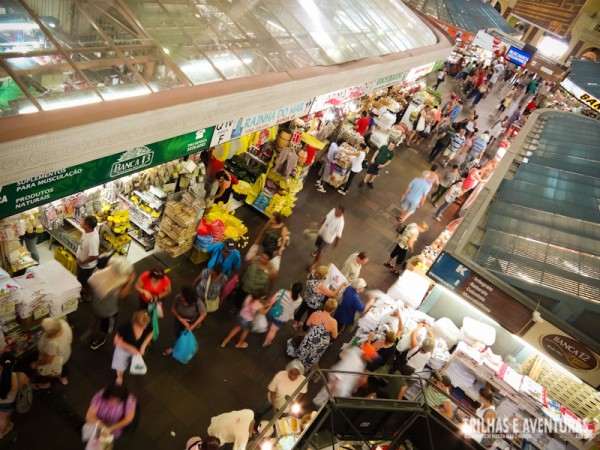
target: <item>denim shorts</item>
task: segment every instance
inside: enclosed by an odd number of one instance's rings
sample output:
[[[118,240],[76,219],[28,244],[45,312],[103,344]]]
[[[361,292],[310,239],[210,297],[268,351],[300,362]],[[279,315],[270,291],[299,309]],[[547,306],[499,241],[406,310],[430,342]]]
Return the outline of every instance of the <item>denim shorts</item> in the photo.
[[[244,330],[251,331],[252,327],[252,321],[249,321],[238,315],[237,318],[238,325],[242,327]]]

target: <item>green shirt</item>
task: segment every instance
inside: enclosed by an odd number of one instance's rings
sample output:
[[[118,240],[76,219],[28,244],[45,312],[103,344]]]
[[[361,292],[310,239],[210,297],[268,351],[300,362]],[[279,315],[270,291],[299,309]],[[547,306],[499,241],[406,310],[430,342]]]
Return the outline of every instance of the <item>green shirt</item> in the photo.
[[[446,401],[450,399],[445,395],[437,390],[433,389],[431,386],[427,386],[424,391],[424,396],[428,405],[432,407],[442,406]]]
[[[394,154],[392,150],[389,150],[388,145],[383,145],[385,146],[381,146],[378,150],[378,153],[375,159],[375,164],[378,165],[382,165],[389,161],[393,158]]]
[[[455,133],[453,129],[452,128],[448,128],[450,129],[446,130],[446,134],[442,136],[439,140],[442,145],[445,146],[449,145],[453,138]]]

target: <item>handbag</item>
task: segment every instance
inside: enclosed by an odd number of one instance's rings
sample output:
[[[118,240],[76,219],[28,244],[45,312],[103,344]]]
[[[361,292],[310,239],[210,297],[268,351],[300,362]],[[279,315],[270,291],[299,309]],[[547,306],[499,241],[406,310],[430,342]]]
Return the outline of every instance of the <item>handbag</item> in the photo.
[[[173,348],[172,357],[183,364],[187,364],[198,351],[198,343],[193,333],[185,329],[180,335],[175,344]]]
[[[283,308],[281,304],[281,300],[285,294],[285,289],[282,289],[280,294],[278,298],[271,307],[268,312],[268,317],[276,319],[280,317],[283,311]]]
[[[236,287],[238,283],[240,277],[236,274],[225,284],[223,292],[223,297],[224,299],[228,298]]]
[[[133,375],[145,375],[147,372],[147,367],[145,362],[141,354],[137,353],[132,356],[130,368],[130,373]]]
[[[30,410],[33,400],[33,389],[30,383],[21,384],[19,373],[16,374],[17,378],[18,390],[16,400],[16,404],[15,408],[18,414],[25,414]]]
[[[205,289],[205,301],[206,309],[208,313],[211,313],[217,310],[218,310],[220,303],[220,299],[219,297],[213,298],[209,298],[208,294],[211,280],[210,276],[210,272],[208,275],[206,284]]]
[[[37,369],[38,374],[42,376],[58,377],[62,373],[63,358],[57,354],[52,361],[48,364],[38,366]]]

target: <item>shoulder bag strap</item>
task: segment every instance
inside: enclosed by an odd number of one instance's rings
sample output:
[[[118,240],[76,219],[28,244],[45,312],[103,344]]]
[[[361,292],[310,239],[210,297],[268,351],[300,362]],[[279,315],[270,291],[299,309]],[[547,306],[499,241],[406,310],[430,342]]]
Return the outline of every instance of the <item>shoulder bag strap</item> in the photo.
[[[209,271],[207,278],[205,289],[205,300],[208,300],[208,294],[211,280],[210,273]]]

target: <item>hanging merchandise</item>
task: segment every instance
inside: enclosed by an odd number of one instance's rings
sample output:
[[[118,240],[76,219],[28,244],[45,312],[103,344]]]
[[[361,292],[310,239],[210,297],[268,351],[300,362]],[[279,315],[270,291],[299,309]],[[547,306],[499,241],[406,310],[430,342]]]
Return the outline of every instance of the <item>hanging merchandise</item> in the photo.
[[[237,242],[238,248],[243,248],[247,245],[248,239],[247,235],[248,229],[241,220],[235,217],[235,211],[228,211],[228,204],[223,204],[223,201],[213,205],[209,211],[205,216],[206,222],[210,227],[211,232],[214,241],[221,241],[226,238],[232,238]],[[217,239],[215,240],[215,235]]]

